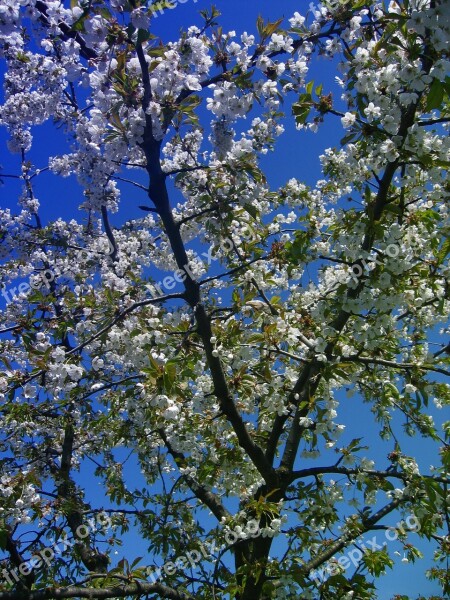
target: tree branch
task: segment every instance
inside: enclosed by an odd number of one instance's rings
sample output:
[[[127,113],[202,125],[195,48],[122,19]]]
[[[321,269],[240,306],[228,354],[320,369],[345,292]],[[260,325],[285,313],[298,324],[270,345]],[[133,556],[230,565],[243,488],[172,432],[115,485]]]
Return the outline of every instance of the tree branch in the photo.
[[[323,364],[316,362],[304,366],[295,386],[289,397],[288,402],[298,405],[288,437],[281,462],[283,470],[292,470],[299,445],[301,440],[302,428],[299,424],[299,420],[308,413],[310,400],[318,387],[323,369]],[[362,246],[362,251],[369,251],[373,244],[376,236],[374,224],[381,219],[385,206],[389,203],[389,190],[398,166],[398,160],[388,163],[379,182],[379,189],[372,205],[367,206],[366,210],[369,220]],[[266,454],[269,460],[273,461],[279,439],[283,431],[288,415],[277,416],[267,445]],[[398,132],[398,136],[405,140],[409,128],[414,122],[419,99],[417,102],[408,106],[402,115]],[[343,330],[351,315],[348,311],[341,309],[329,326],[339,333]],[[365,283],[361,280],[354,289],[348,289],[346,297],[350,300],[356,299],[364,288]],[[329,341],[324,353],[327,357],[331,357],[336,341]]]
[[[404,472],[385,470],[387,471],[380,471],[369,469],[366,470],[357,468],[352,469],[344,467],[339,467],[335,465],[330,466],[318,467],[313,467],[292,472],[289,478],[290,483],[294,482],[295,480],[317,475],[324,474],[358,475],[362,474],[374,477],[387,478],[394,478],[406,481],[419,478],[431,479],[440,483],[448,484],[450,483],[450,479],[442,477],[436,477],[429,475],[417,475],[411,476]]]
[[[183,475],[188,485],[197,498],[207,506],[218,520],[218,521],[229,516],[228,512],[224,507],[217,495],[210,491],[205,486],[201,484],[193,477],[189,475]],[[178,467],[183,466],[187,466],[187,461],[184,455],[180,452],[174,450],[168,439],[164,429],[159,429],[158,431],[169,453],[173,458]]]
[[[63,22],[57,23],[65,39],[74,39],[80,46],[80,55],[87,60],[93,59],[97,58],[97,52],[91,48],[88,47],[84,39],[79,32],[74,31],[73,29]],[[47,4],[39,0],[35,2],[35,7],[41,15],[39,18],[42,23],[46,26],[50,26],[47,16]]]
[[[390,367],[396,369],[408,369],[406,370],[417,368],[415,369],[430,371],[440,373],[450,377],[450,371],[437,367],[430,365],[419,364],[411,363],[399,363],[390,360],[367,357],[362,357],[358,355],[353,355],[345,358],[346,361],[355,362],[359,362],[365,364],[376,364],[385,366]]]
[[[128,585],[118,586],[103,588],[88,588],[74,586],[70,586],[65,588],[57,587],[53,587],[40,590],[35,590],[25,593],[22,591],[12,591],[0,592],[0,600],[56,600],[68,598],[84,598],[93,599],[124,598],[130,596],[136,596],[140,597],[144,594],[158,594],[162,598],[170,600],[194,600],[194,597],[181,591],[177,591],[165,585],[158,583],[153,583],[135,582]]]
[[[405,500],[397,498],[369,518],[364,520],[360,529],[352,535],[345,534],[332,544],[323,552],[311,560],[300,568],[308,575],[313,570],[319,567],[338,552],[348,545],[355,539],[359,538],[362,534],[371,530],[375,524],[398,507]]]
[[[108,559],[106,555],[100,553],[89,545],[90,536],[81,540],[78,532],[78,528],[84,525],[83,512],[80,503],[81,501],[77,498],[75,484],[70,476],[73,451],[74,437],[75,430],[71,421],[66,425],[62,447],[60,474],[61,483],[57,486],[58,496],[67,502],[68,509],[66,514],[67,522],[74,538],[77,542],[76,544],[79,551],[82,562],[89,571],[94,571],[105,572],[108,564]]]
[[[220,279],[240,271],[250,265],[262,260],[265,260],[269,257],[267,255],[253,259],[226,272],[218,275],[203,279],[199,282],[202,286],[206,283]]]
[[[202,338],[207,359],[214,385],[214,393],[219,401],[221,410],[233,427],[238,439],[239,444],[246,452],[264,479],[268,484],[276,484],[277,478],[275,471],[268,462],[261,448],[254,443],[249,434],[243,420],[236,407],[228,387],[222,365],[219,357],[213,356],[214,347],[210,340],[213,336],[210,318],[207,314],[203,305],[199,303],[196,307],[195,313],[198,330]]]
[[[170,294],[156,298],[152,298],[137,302],[125,309],[100,330],[94,334],[88,339],[66,352],[66,355],[70,355],[81,350],[104,334],[128,314],[134,310],[143,306],[159,302],[163,302],[172,299],[184,299],[186,295],[179,293]],[[45,370],[42,369],[27,377],[18,384],[16,386],[8,388],[8,391],[22,387],[27,383],[36,379],[44,374]]]
[[[117,250],[118,252],[117,244],[115,240],[114,235],[110,226],[108,215],[107,211],[106,206],[102,205],[101,207],[101,211],[103,223],[105,230],[105,232],[110,244],[110,250],[108,254],[111,258],[114,263],[117,258]]]

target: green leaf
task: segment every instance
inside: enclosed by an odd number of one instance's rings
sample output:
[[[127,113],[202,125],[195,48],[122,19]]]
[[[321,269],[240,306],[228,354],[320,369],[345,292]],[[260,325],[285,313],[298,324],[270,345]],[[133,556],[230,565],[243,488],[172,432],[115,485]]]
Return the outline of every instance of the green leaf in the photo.
[[[138,579],[143,581],[147,581],[148,575],[147,571],[145,568],[139,567],[141,568],[132,571],[131,575],[133,579]]]
[[[357,134],[353,132],[352,132],[342,138],[340,141],[341,146],[343,146],[350,142],[354,140]]]
[[[30,58],[24,53],[22,52],[18,52],[16,55],[17,60],[18,60],[23,63],[26,63],[30,62]]]
[[[163,376],[164,387],[166,391],[170,393],[172,391],[175,381],[177,377],[177,372],[176,365],[173,361],[169,361],[165,364]]]
[[[256,220],[258,220],[259,215],[258,210],[254,205],[248,203],[244,205],[245,210]]]
[[[307,105],[298,103],[292,104],[292,112],[295,118],[297,124],[305,124],[308,117],[311,109],[311,105]]]
[[[450,252],[450,238],[447,238],[443,243],[442,247],[441,248],[438,253],[437,258],[438,258],[439,264],[441,264]]]
[[[269,38],[267,37],[269,37],[278,30],[280,25],[283,22],[283,18],[280,18],[280,19],[274,22],[270,23],[270,22],[264,27],[263,32],[263,37]]]
[[[432,83],[427,97],[425,110],[428,112],[434,109],[440,108],[442,104],[444,96],[444,88],[443,84],[439,80],[435,78]]]
[[[126,573],[129,571],[129,566],[128,561],[124,558],[123,558],[118,562],[117,567],[117,569]]]
[[[134,559],[130,566],[130,569],[133,569],[142,559],[142,557],[138,557]]]
[[[84,31],[84,23],[87,18],[88,18],[89,14],[89,10],[85,9],[83,13],[72,25],[72,30],[77,31]]]
[[[138,44],[141,44],[149,40],[151,36],[151,35],[147,30],[143,29],[139,29],[138,32],[137,40]]]
[[[386,550],[379,551],[366,551],[362,560],[366,566],[371,575],[378,577],[385,572],[387,567],[392,568],[394,562],[388,554]]]
[[[257,30],[261,38],[262,36],[263,38],[264,26],[264,20],[261,15],[259,15],[256,22]]]
[[[397,215],[401,215],[402,213],[402,211],[400,207],[396,205],[392,204],[388,204],[384,207],[386,211]]]

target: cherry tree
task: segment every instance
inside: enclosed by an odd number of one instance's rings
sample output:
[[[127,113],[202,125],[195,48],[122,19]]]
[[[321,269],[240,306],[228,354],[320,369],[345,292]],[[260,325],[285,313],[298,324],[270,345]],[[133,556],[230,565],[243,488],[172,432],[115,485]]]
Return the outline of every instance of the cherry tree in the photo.
[[[1,56],[6,66],[0,122],[9,132],[8,147],[17,169],[0,171],[5,194],[19,193],[18,210],[0,209],[1,337],[0,600],[71,598],[272,599],[375,598],[377,577],[394,565],[398,552],[426,573],[444,595],[450,591],[447,566],[450,526],[447,498],[450,426],[440,415],[450,399],[448,222],[448,63],[449,5],[439,0],[397,0],[390,2],[331,0],[271,23],[259,17],[252,32],[224,31],[216,8],[204,10],[176,41],[160,40],[151,32],[154,16],[170,12],[165,0],[152,5],[138,0],[3,0],[0,7]],[[276,190],[262,171],[286,126],[296,126],[299,149],[306,131],[325,128],[335,120],[342,129],[342,142],[320,156],[324,176],[314,186],[303,183],[301,169]],[[78,195],[81,212],[46,222],[40,208],[62,202],[45,189],[51,176]],[[334,82],[314,82],[308,71],[319,55],[331,59],[341,91],[336,95]],[[33,134],[52,123],[66,148],[64,154],[43,146],[34,154]],[[424,547],[436,564],[420,560]]]

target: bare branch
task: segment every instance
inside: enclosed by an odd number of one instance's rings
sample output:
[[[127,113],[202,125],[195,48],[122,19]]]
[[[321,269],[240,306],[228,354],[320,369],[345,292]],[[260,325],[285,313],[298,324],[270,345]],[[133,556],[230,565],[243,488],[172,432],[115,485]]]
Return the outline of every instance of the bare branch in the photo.
[[[148,188],[147,188],[143,185],[137,182],[130,179],[126,178],[116,175],[112,175],[111,178],[125,183],[128,183],[146,192],[148,192]]]

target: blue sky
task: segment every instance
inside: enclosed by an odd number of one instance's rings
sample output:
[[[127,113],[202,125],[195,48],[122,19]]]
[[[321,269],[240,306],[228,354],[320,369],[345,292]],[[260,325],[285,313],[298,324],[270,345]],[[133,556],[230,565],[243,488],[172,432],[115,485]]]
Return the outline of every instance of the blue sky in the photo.
[[[262,161],[262,166],[271,185],[275,188],[294,176],[312,185],[321,176],[319,156],[327,147],[338,145],[343,132],[339,119],[330,115],[317,134],[296,131],[291,119],[286,120],[286,133],[278,140],[276,152],[265,157]],[[256,18],[260,14],[267,20],[275,20],[283,16],[289,18],[294,11],[305,12],[310,1],[298,0],[284,0],[276,3],[271,0],[219,0],[214,4],[223,13],[220,22],[225,31],[234,30],[239,34],[244,31],[254,33]],[[81,191],[72,178],[60,181],[48,173],[38,178],[36,193],[42,204],[42,215],[44,222],[59,217],[67,219],[83,217],[77,209],[81,199]],[[414,598],[420,593],[425,595],[440,594],[437,585],[429,582],[422,576],[424,560],[416,566],[403,564],[399,560],[395,570],[379,580],[378,585],[380,600],[388,600],[394,593],[407,594]],[[361,404],[360,399],[356,397],[349,399],[342,397],[342,416],[349,431],[347,442],[353,437],[365,436],[365,443],[371,447],[365,455],[383,460],[392,447],[382,443],[375,428],[369,425],[373,420],[369,407]],[[181,28],[201,23],[197,11],[210,7],[212,2],[204,0],[189,0],[153,20],[152,32],[167,41],[177,38]],[[43,148],[45,157],[67,151],[63,135],[48,124],[34,130],[35,142],[30,157],[38,167],[46,167],[41,158]],[[319,57],[310,72],[310,77],[318,83],[324,82],[324,94],[329,91],[338,92],[333,80],[336,74],[335,65]],[[128,219],[143,216],[137,205],[145,204],[137,191],[127,188],[127,202],[123,202],[118,215],[113,217],[112,222],[118,225]],[[3,173],[19,173],[19,158],[8,154],[5,143],[8,136],[4,129],[0,129],[0,163]],[[417,445],[422,445],[418,462],[424,466],[438,462],[431,445],[418,438],[413,438],[407,451],[417,455]],[[19,187],[13,180],[6,180],[7,185],[0,187],[0,205],[15,208]],[[125,554],[131,560],[137,555],[145,552],[145,545],[131,533],[124,549],[119,551],[120,555]],[[103,497],[100,487],[97,493],[92,490],[92,498],[101,503]],[[133,479],[137,474],[137,467],[131,463],[128,472]],[[431,553],[427,545],[419,544],[427,557]],[[86,484],[91,480],[85,475],[80,483]],[[394,523],[398,520],[394,515],[390,523]],[[379,531],[379,539],[384,537]]]

